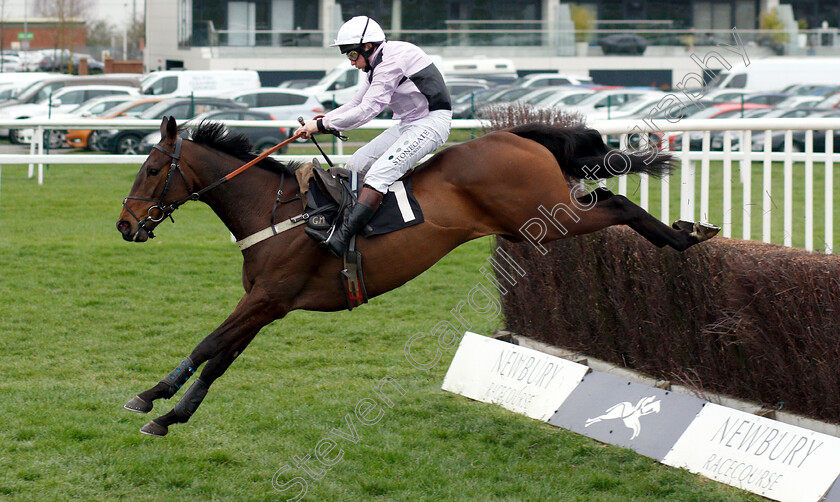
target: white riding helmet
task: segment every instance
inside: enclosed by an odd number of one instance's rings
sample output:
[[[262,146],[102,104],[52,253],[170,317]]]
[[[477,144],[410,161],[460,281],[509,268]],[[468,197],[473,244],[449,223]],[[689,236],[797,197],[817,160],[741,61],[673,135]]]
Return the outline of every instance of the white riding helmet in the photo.
[[[385,33],[377,22],[366,16],[356,16],[344,23],[339,30],[335,40],[331,47],[342,46],[357,46],[366,43],[376,43],[386,41]]]

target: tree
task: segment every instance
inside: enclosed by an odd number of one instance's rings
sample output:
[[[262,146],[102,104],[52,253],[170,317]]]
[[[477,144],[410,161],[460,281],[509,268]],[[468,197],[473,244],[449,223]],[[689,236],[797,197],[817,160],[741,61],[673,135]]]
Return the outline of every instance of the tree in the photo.
[[[94,21],[88,21],[86,26],[86,39],[88,47],[103,47],[110,46],[112,42],[118,35],[115,27],[104,20],[96,20]]]
[[[142,59],[141,48],[145,46],[144,42],[145,36],[145,21],[141,19],[130,23],[128,27],[127,34],[129,54],[126,58],[130,59]]]
[[[53,45],[55,56],[67,54],[68,59],[72,54],[73,49],[72,42],[72,38],[69,24],[71,20],[87,18],[91,7],[91,0],[36,0],[34,5],[36,14],[43,17],[54,18],[56,21],[56,29],[54,34]],[[72,66],[72,59],[70,59],[70,66]]]

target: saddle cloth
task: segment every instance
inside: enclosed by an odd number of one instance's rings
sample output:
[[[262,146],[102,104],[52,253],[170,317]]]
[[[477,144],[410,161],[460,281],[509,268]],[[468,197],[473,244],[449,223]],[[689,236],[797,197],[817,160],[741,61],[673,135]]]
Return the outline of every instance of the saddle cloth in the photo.
[[[365,228],[359,233],[365,238],[388,233],[412,226],[423,222],[424,220],[421,208],[413,193],[411,177],[408,177],[397,181],[391,186],[383,198],[381,205]],[[315,176],[308,180],[309,189],[306,193],[308,207],[320,207],[334,202],[334,197],[327,195]],[[325,215],[330,221],[338,215],[334,212]]]

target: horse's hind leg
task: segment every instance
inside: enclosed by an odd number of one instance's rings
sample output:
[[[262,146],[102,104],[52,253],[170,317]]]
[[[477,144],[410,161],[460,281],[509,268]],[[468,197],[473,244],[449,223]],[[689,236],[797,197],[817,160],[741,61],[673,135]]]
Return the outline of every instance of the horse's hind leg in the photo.
[[[679,251],[683,251],[691,246],[715,236],[719,232],[719,228],[712,225],[679,221],[670,226],[666,225],[624,196],[614,194],[608,190],[602,188],[598,188],[578,199],[582,207],[590,207],[581,219],[581,224],[597,227],[586,230],[593,231],[609,226],[623,224],[627,225],[658,247],[669,246]]]

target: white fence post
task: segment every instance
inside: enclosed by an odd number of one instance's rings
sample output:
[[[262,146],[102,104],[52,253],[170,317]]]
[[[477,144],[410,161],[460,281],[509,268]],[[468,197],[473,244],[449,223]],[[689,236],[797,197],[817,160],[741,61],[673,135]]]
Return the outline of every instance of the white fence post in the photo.
[[[783,215],[784,213],[783,242],[786,247],[792,247],[793,215],[793,210],[792,205],[793,195],[792,184],[793,186],[792,165],[792,129],[785,131],[785,151],[783,169],[784,183],[783,181],[784,205]]]
[[[742,204],[743,208],[742,213],[743,220],[742,235],[742,239],[747,240],[751,238],[751,212],[752,207],[751,196],[752,166],[752,131],[747,130],[743,132],[741,147],[741,151],[744,156],[740,164],[740,177],[743,185],[742,190]]]
[[[682,132],[681,177],[681,187],[680,191],[681,195],[680,219],[686,221],[694,221],[695,196],[694,189],[694,165],[690,158],[690,138],[688,132]]]
[[[805,152],[806,156],[805,161],[805,249],[812,252],[814,248],[814,227],[815,223],[814,218],[813,191],[814,186],[813,159],[813,130],[808,130],[805,134]]]
[[[732,183],[731,132],[728,130],[724,132],[723,141],[723,149],[724,153],[723,166],[723,201],[722,226],[723,236],[729,238],[732,233]]]
[[[825,168],[825,253],[829,254],[833,252],[832,246],[833,242],[833,170],[834,166],[833,155],[834,148],[833,135],[833,130],[826,130],[826,140],[825,149],[826,153]]]
[[[762,241],[766,243],[771,242],[771,215],[772,199],[771,195],[772,187],[772,162],[771,157],[772,151],[771,134],[771,130],[766,130],[764,134],[764,148],[763,171],[763,201],[762,206],[763,214],[762,237]]]

